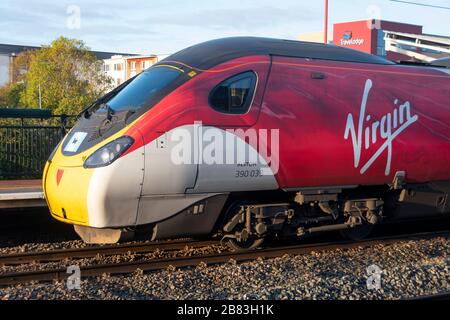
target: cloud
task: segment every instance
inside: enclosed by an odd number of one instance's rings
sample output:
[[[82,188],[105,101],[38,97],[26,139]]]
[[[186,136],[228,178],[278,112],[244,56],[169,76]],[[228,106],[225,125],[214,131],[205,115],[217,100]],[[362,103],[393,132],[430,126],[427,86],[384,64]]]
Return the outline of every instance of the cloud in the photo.
[[[211,1],[201,0],[191,1],[164,0],[138,1],[132,5],[123,1],[73,0],[54,1],[48,0],[35,1],[25,0],[18,2],[11,0],[3,0],[0,4],[0,41],[4,42],[37,45],[47,43],[61,35],[84,40],[89,46],[97,50],[117,50],[147,53],[150,48],[159,52],[172,52],[197,42],[230,35],[260,35],[273,34],[273,30],[282,30],[286,34],[295,26],[313,20],[318,13],[296,0],[289,0],[281,6],[269,0],[251,1],[247,0]],[[81,29],[69,30],[66,25],[68,16],[67,9],[68,5],[78,5],[81,11]]]
[[[150,16],[147,21],[155,24],[170,25],[188,27],[196,27],[222,29],[254,30],[263,27],[279,25],[283,25],[298,21],[309,21],[314,19],[314,11],[297,6],[293,7],[281,8],[265,6],[258,6],[254,7],[221,9],[198,11],[194,13],[162,14]],[[144,23],[144,20],[139,21]]]
[[[222,37],[248,35],[295,39],[299,34],[312,31],[320,31],[323,27],[323,1],[270,0],[137,0],[132,3],[121,0],[39,0],[0,0],[0,42],[33,45],[47,44],[61,35],[84,40],[88,46],[96,50],[147,53],[170,53],[199,42]],[[414,23],[425,25],[425,32],[446,34],[450,28],[448,14],[445,10],[427,10],[430,14],[421,14],[426,9],[407,6],[401,6],[382,0],[348,0],[330,2],[331,21],[346,21],[368,18],[367,7],[374,2],[380,6],[383,19],[398,21],[409,21],[414,17]],[[81,10],[81,29],[67,29],[68,14],[66,9],[71,5],[77,5]]]

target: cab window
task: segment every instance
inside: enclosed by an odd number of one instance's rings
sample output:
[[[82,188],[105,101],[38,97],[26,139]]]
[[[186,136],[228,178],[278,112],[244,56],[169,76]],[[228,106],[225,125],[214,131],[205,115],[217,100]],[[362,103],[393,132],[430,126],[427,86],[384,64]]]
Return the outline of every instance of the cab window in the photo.
[[[215,110],[222,113],[235,114],[243,114],[247,113],[251,105],[254,95],[257,78],[254,72],[249,71],[232,77],[224,81],[214,88],[211,93],[209,99],[210,106]]]
[[[137,110],[146,106],[152,98],[158,94],[177,79],[182,73],[179,69],[162,66],[150,68],[140,74],[106,103],[113,111]]]

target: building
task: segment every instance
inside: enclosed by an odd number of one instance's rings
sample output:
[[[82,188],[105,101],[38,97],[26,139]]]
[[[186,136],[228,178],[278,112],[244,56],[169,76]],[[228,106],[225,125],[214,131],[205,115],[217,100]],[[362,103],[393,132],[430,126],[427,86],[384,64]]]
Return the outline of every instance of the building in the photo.
[[[393,22],[381,20],[363,20],[358,21],[339,23],[334,24],[333,39],[334,44],[376,55],[385,57],[391,60],[409,60],[407,56],[392,52],[387,52],[385,49],[385,31],[402,32],[412,34],[422,34],[423,30],[422,26],[417,25]]]
[[[11,78],[10,68],[9,67],[12,63],[12,61],[13,57],[7,54],[1,54],[0,52],[0,87],[8,83],[10,78]]]
[[[148,55],[146,56],[139,56],[129,57],[125,58],[126,64],[126,79],[129,79],[135,76],[141,72],[149,68],[158,62],[158,56],[154,55]]]
[[[361,20],[334,24],[333,39],[334,44],[376,55],[381,56],[393,61],[410,60],[429,62],[439,58],[450,56],[450,38],[436,35],[427,35],[423,34],[423,27],[419,25],[410,24],[379,20]]]
[[[126,70],[125,63],[126,65],[125,57],[121,55],[114,55],[109,58],[105,59],[103,59],[103,66],[105,74],[109,76],[113,81],[112,87],[114,87],[118,86],[123,83],[126,79]]]
[[[10,67],[14,58],[15,57],[22,52],[28,50],[35,50],[40,49],[40,47],[32,46],[28,46],[5,44],[0,44],[0,87],[4,86],[12,81],[12,71]],[[95,51],[91,52],[100,60],[106,59],[118,53],[105,52]],[[132,55],[127,53],[121,55]]]
[[[4,44],[0,44],[0,87],[5,85],[12,81],[12,71],[10,67],[12,64],[14,57],[20,53],[27,50],[35,50],[40,48],[38,47],[26,46],[14,45]]]
[[[150,67],[158,62],[158,56],[154,55],[139,55],[131,56],[117,55],[113,56],[103,60],[104,64],[104,69],[105,73],[113,79],[113,87],[118,86],[124,82]]]
[[[309,42],[318,43],[323,43],[324,41],[324,32],[308,32],[310,33],[305,33],[301,34],[298,38],[299,41]]]
[[[159,62],[171,56],[171,54],[157,54],[158,62]]]
[[[393,52],[401,54],[410,58],[415,61],[430,63],[437,60],[441,60],[450,56],[450,38],[448,37],[424,34],[413,34],[389,31],[385,31],[385,47],[388,52]]]

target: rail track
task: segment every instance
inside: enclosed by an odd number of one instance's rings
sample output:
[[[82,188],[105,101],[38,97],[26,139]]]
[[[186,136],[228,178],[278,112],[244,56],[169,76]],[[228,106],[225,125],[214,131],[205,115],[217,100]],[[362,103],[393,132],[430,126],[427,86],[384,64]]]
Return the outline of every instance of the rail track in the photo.
[[[143,254],[153,252],[157,250],[172,251],[181,250],[186,247],[197,248],[220,244],[218,241],[206,241],[202,242],[198,241],[185,241],[180,240],[176,241],[169,241],[150,243],[131,244],[117,245],[99,246],[71,249],[64,249],[48,251],[0,255],[0,265],[17,265],[35,262],[39,262],[43,263],[48,262],[60,261],[64,259],[75,259],[92,258],[98,255],[104,256],[108,256],[132,253],[138,253]]]
[[[193,267],[203,262],[209,265],[227,263],[232,259],[239,263],[254,260],[260,258],[274,258],[286,255],[307,254],[313,252],[329,251],[337,249],[348,249],[360,247],[367,247],[381,244],[387,245],[403,241],[434,238],[439,237],[450,237],[450,231],[418,233],[375,238],[357,242],[343,241],[330,243],[308,244],[271,248],[246,252],[228,252],[206,255],[188,256],[117,263],[85,266],[80,268],[82,278],[97,276],[104,274],[118,275],[132,273],[139,269],[145,272],[160,270],[172,266],[179,268]],[[20,272],[0,274],[0,286],[4,286],[27,283],[32,281],[43,282],[58,280],[65,280],[69,275],[64,267],[58,269]],[[131,246],[115,246],[109,247],[64,250],[42,253],[47,255],[46,259],[75,258],[97,255],[99,250],[103,250],[103,254],[114,255],[129,252]],[[39,253],[17,255],[3,256],[3,261],[24,263],[45,258]],[[177,247],[186,245],[205,246],[208,242],[187,242],[166,244],[175,251]],[[149,252],[148,246],[132,245],[131,247],[142,252]],[[64,256],[64,252],[69,253]],[[160,244],[159,248],[164,247]],[[157,249],[154,245],[153,250]]]
[[[405,300],[409,301],[449,301],[450,299],[450,291],[445,292],[432,295],[421,296],[407,299]]]

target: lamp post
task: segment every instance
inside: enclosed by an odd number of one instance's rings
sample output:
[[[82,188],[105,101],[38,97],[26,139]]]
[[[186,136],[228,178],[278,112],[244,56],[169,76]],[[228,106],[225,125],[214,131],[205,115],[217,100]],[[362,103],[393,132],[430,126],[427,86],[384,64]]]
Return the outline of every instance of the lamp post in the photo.
[[[39,109],[42,109],[42,91],[41,86],[42,78],[42,74],[41,69],[38,76],[39,79],[38,84],[38,99]],[[46,61],[40,61],[40,64],[45,65],[49,65],[50,63]]]
[[[39,98],[39,109],[42,109],[42,98],[41,89],[41,85],[40,81],[38,86]]]
[[[9,84],[10,84],[15,82],[14,71],[14,59],[16,58],[16,54],[14,53],[13,52],[10,56],[9,67]]]
[[[328,9],[329,5],[328,0],[325,0],[325,17],[324,34],[324,43],[327,44],[328,42]]]

